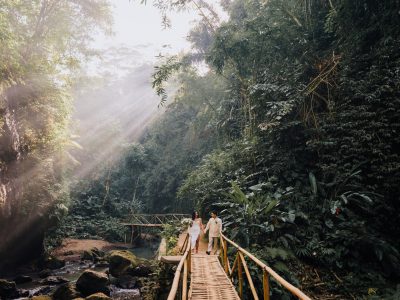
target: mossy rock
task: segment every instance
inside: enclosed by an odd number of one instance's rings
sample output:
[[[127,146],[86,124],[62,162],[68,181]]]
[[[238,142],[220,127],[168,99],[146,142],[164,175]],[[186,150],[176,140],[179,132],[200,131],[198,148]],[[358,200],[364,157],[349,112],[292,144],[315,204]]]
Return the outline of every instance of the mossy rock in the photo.
[[[138,263],[138,265],[134,268],[128,268],[126,272],[128,274],[133,276],[142,277],[146,277],[153,273],[153,269],[150,263],[149,263],[145,261],[142,261]]]
[[[96,262],[100,260],[102,260],[105,255],[105,252],[102,251],[95,247],[90,250],[85,250],[82,255],[81,258],[83,260],[91,260]]]
[[[124,274],[130,269],[134,269],[139,265],[140,261],[134,254],[129,251],[125,250],[115,250],[111,252],[108,258],[109,260],[109,266],[110,274],[115,277],[118,277]]]
[[[12,298],[10,299],[16,298],[20,295],[19,294],[16,287],[16,283],[12,281],[8,281],[3,279],[0,279],[0,299],[7,299]]]
[[[81,258],[81,260],[92,260],[94,259],[93,254],[90,250],[86,250],[82,253]]]
[[[78,279],[76,283],[77,288],[84,296],[88,296],[92,294],[98,293],[102,293],[109,294],[109,290],[107,286],[109,282],[108,277],[105,273],[102,273],[90,270],[86,270]]]
[[[85,298],[87,300],[105,300],[112,299],[106,295],[102,293],[96,293],[94,294],[93,294]]]
[[[54,292],[53,297],[54,300],[69,300],[73,299],[81,297],[80,296],[80,294],[77,290],[74,284],[70,283],[68,283],[61,286]]]
[[[52,297],[45,295],[41,295],[39,296],[35,296],[30,299],[32,300],[52,300]]]
[[[48,269],[53,270],[61,268],[65,266],[65,260],[61,259],[58,258],[53,256],[48,256],[44,261],[44,267]]]

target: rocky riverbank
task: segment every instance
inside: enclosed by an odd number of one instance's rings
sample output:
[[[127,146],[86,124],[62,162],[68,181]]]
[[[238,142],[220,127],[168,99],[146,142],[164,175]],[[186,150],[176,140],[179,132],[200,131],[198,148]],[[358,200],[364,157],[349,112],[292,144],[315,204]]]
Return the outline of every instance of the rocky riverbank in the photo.
[[[158,281],[155,275],[158,266],[155,261],[139,257],[135,253],[135,249],[129,249],[130,245],[122,244],[111,244],[103,241],[81,240],[75,240],[67,239],[62,246],[54,251],[53,255],[38,263],[35,270],[27,270],[19,272],[0,280],[0,299],[29,299],[42,300],[101,299],[133,300],[146,299],[154,299],[158,291]]]

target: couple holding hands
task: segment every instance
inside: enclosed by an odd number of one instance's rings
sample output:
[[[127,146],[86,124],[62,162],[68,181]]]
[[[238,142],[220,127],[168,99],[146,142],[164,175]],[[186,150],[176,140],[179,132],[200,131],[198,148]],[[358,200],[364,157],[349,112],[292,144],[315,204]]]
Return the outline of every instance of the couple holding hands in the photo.
[[[192,224],[189,230],[191,237],[191,247],[193,254],[195,249],[198,254],[199,243],[201,230],[205,235],[209,230],[209,239],[208,248],[206,252],[209,256],[214,247],[214,254],[216,254],[218,245],[218,241],[222,230],[222,221],[217,215],[216,211],[211,211],[211,217],[208,222],[205,229],[201,219],[197,212],[193,212],[192,217]]]

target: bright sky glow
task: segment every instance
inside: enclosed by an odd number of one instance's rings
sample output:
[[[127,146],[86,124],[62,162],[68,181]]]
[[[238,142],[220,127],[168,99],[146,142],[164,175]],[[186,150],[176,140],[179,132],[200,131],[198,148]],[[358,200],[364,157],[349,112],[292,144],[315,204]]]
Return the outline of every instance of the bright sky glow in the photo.
[[[136,50],[143,56],[141,62],[146,61],[152,62],[156,61],[156,56],[160,54],[176,54],[182,51],[190,49],[190,43],[186,41],[186,37],[193,24],[194,20],[198,18],[197,13],[193,10],[176,13],[170,13],[170,18],[172,21],[172,28],[162,29],[160,12],[152,6],[150,0],[146,5],[140,4],[138,0],[134,1],[124,0],[113,0],[113,6],[114,25],[113,28],[115,35],[110,37],[100,36],[95,40],[95,47],[102,49],[125,46]]]

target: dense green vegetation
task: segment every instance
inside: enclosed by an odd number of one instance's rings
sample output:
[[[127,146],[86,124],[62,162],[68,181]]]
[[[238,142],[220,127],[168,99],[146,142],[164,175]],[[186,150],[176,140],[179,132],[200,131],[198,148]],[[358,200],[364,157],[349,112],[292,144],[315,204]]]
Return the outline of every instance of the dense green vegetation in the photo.
[[[36,255],[41,252],[44,232],[65,210],[69,194],[65,174],[69,161],[66,149],[71,146],[71,134],[69,128],[71,109],[70,87],[74,79],[74,73],[85,58],[93,54],[89,46],[93,32],[108,32],[110,28],[110,16],[107,1],[82,1],[13,1],[1,0],[0,5],[0,176],[0,246],[1,265],[13,258],[18,260]],[[30,253],[23,253],[26,247],[31,249]]]
[[[205,217],[211,208],[219,209],[229,235],[253,251],[295,282],[303,275],[310,266],[318,268],[324,286],[316,288],[304,281],[303,286],[313,293],[341,293],[346,297],[373,297],[375,293],[388,296],[399,277],[399,201],[398,111],[399,107],[399,3],[395,1],[276,1],[225,1],[223,6],[231,19],[221,24],[206,14],[212,10],[207,6],[203,6],[204,20],[191,33],[194,51],[183,57],[168,58],[155,72],[153,83],[164,104],[168,105],[167,113],[142,137],[141,145],[129,150],[125,158],[143,164],[129,181],[138,183],[134,194],[147,211],[173,211],[199,208]],[[168,103],[165,81],[177,72],[180,87],[174,100]],[[192,73],[190,62],[205,60],[211,70],[204,77]],[[126,164],[117,170],[127,175],[131,168]],[[172,9],[186,5],[184,1],[177,4],[169,3]],[[274,290],[276,296],[283,292]]]
[[[15,140],[8,116],[13,115],[18,125],[18,149],[0,150],[0,170],[10,174],[0,180],[2,185],[13,176],[9,166],[22,154],[25,171],[43,166],[44,171],[17,193],[22,197],[5,220],[6,209],[1,210],[1,222],[17,216],[34,218],[36,211],[44,216],[59,215],[66,198],[71,197],[70,213],[51,236],[94,237],[121,241],[124,233],[118,222],[128,214],[136,212],[188,212],[197,208],[205,219],[212,208],[219,211],[228,235],[271,265],[277,271],[312,295],[328,300],[331,293],[346,299],[395,299],[399,296],[400,260],[400,201],[399,115],[400,103],[400,4],[398,0],[300,0],[226,0],[220,2],[230,19],[221,22],[210,5],[203,1],[196,2],[203,18],[188,35],[194,49],[184,55],[164,58],[154,70],[153,85],[166,110],[135,142],[127,137],[118,140],[119,155],[99,163],[89,176],[75,179],[72,194],[66,189],[64,167],[63,149],[70,143],[68,127],[70,103],[66,94],[69,77],[60,79],[79,57],[65,56],[66,47],[82,39],[83,33],[67,21],[53,29],[57,34],[41,35],[37,43],[53,50],[49,52],[40,51],[30,59],[32,66],[21,63],[30,30],[8,31],[15,22],[6,11],[22,7],[3,0],[0,12],[0,31],[2,38],[0,140]],[[93,17],[90,21],[103,23],[107,18],[102,1],[98,1],[98,11],[85,11],[87,7],[78,5],[58,10],[54,18],[67,17],[69,11]],[[184,9],[194,1],[166,1],[153,2],[162,11],[164,24],[169,25],[168,11]],[[8,99],[12,90],[25,91],[14,108]],[[274,284],[273,299],[288,299],[288,295]],[[207,64],[207,73],[200,75],[194,66],[198,62]],[[108,127],[106,144],[117,133]],[[87,54],[79,44],[78,56]],[[38,9],[34,0],[30,12]],[[68,43],[57,35],[68,36]],[[41,216],[40,223],[49,226]],[[0,203],[4,197],[0,188]]]

